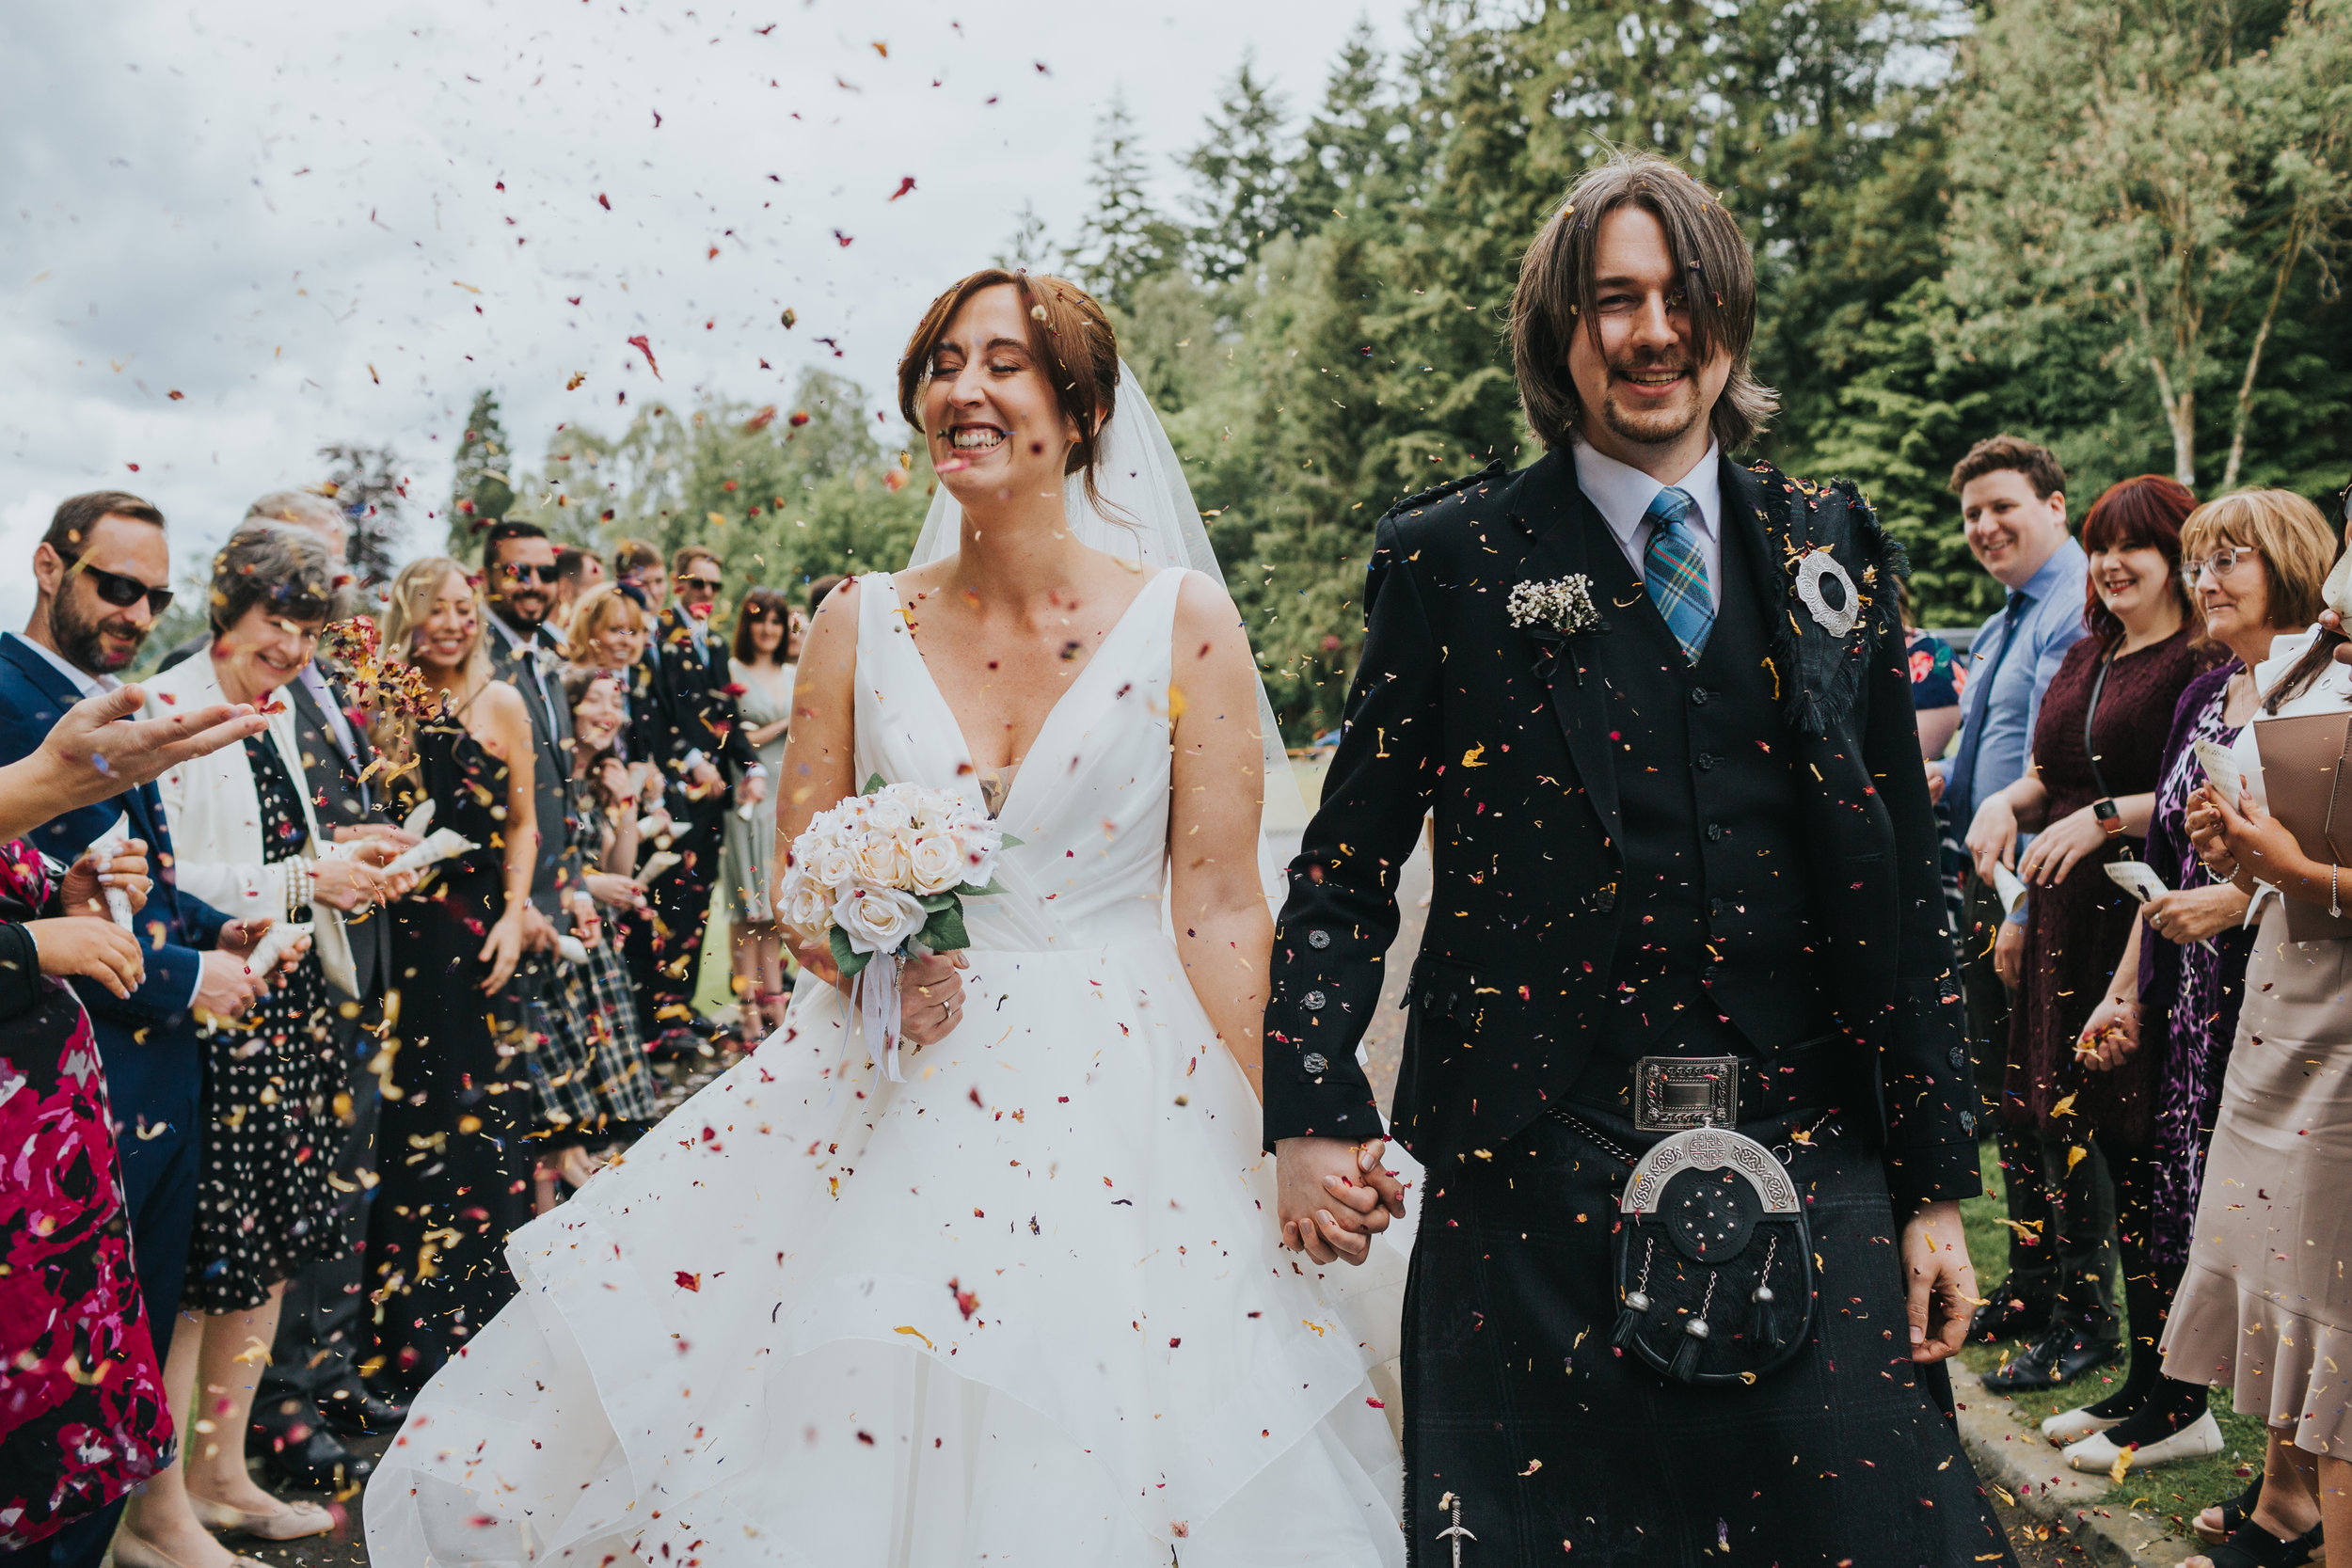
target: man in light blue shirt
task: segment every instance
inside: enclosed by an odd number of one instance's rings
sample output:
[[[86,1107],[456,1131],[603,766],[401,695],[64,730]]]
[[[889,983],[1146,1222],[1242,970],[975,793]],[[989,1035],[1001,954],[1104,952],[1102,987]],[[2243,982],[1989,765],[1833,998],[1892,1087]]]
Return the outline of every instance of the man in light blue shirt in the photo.
[[[2115,1354],[2113,1308],[2106,1282],[2106,1250],[2114,1222],[2111,1183],[2096,1153],[2069,1166],[2066,1147],[2000,1115],[1999,1092],[2010,1037],[2010,997],[2025,961],[2025,897],[2005,914],[1997,892],[1971,869],[1964,878],[1963,990],[1985,1114],[1998,1132],[2012,1234],[2010,1276],[1979,1315],[1977,1334],[1983,1341],[2025,1336],[2033,1346],[1996,1374],[2026,1389],[2067,1381]],[[1985,622],[1970,649],[1960,743],[1949,760],[1929,763],[1930,788],[1947,803],[1953,824],[1964,833],[1979,809],[2026,772],[2042,700],[2071,645],[2085,634],[2087,556],[2069,531],[2062,467],[2045,448],[2004,435],[1977,444],[1952,471],[1970,549],[2007,592],[2004,607]]]

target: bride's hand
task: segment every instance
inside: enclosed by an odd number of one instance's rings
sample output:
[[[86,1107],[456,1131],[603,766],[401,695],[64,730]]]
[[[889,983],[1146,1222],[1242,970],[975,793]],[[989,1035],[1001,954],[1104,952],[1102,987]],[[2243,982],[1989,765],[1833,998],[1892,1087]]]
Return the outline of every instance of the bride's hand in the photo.
[[[1314,1261],[1327,1264],[1340,1259],[1360,1265],[1369,1256],[1371,1236],[1386,1229],[1392,1212],[1402,1213],[1402,1186],[1379,1165],[1382,1140],[1360,1144],[1343,1138],[1303,1136],[1280,1140],[1277,1146],[1278,1214],[1284,1248],[1303,1251]]]
[[[968,965],[961,950],[909,960],[900,974],[901,1040],[917,1048],[943,1040],[961,1022],[964,990],[961,971]]]

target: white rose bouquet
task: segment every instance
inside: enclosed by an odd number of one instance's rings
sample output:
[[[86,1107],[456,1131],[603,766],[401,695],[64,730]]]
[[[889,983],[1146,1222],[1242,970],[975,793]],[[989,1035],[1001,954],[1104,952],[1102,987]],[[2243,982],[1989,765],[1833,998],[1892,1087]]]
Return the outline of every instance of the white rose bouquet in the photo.
[[[777,897],[777,916],[809,942],[825,942],[844,979],[850,981],[870,1050],[893,1082],[903,1082],[898,1063],[898,969],[904,959],[969,946],[961,900],[1000,892],[993,875],[1001,849],[1021,842],[1003,833],[979,807],[954,791],[910,784],[885,784],[878,774],[857,794],[817,815],[794,842]]]

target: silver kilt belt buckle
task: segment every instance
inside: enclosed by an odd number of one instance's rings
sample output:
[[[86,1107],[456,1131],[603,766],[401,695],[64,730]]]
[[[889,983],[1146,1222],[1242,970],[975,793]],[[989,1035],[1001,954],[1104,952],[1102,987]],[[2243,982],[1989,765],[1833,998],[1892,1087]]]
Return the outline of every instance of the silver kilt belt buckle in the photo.
[[[1749,1385],[1789,1361],[1810,1338],[1815,1284],[1812,1246],[1803,1199],[1788,1168],[1770,1148],[1736,1131],[1738,1058],[1644,1058],[1636,1065],[1635,1130],[1667,1133],[1639,1159],[1619,1200],[1620,1221],[1612,1246],[1620,1307],[1612,1343],[1673,1381],[1698,1386]]]
[[[1634,1130],[1643,1132],[1674,1132],[1704,1126],[1734,1128],[1738,1121],[1739,1058],[1732,1056],[1706,1057],[1643,1057],[1636,1062],[1632,1116]]]

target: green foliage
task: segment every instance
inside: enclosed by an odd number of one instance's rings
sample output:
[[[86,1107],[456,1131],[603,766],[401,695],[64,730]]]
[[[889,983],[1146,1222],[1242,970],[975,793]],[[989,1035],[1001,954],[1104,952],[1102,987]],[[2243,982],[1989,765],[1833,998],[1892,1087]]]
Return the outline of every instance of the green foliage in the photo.
[[[482,528],[505,516],[516,501],[510,475],[512,447],[500,420],[498,399],[489,388],[476,392],[456,453],[452,495],[447,515],[449,554],[459,560],[472,560],[479,552],[475,542]]]
[[[1099,123],[1090,161],[1090,180],[1096,201],[1080,226],[1077,241],[1065,254],[1065,264],[1105,305],[1123,310],[1131,308],[1142,282],[1183,266],[1186,238],[1183,226],[1154,210],[1146,192],[1147,173],[1135,122],[1122,96],[1114,96]]]
[[[790,403],[762,406],[711,398],[688,410],[664,403],[644,406],[617,436],[573,425],[556,431],[546,452],[545,475],[518,474],[512,515],[537,523],[556,538],[604,551],[625,537],[650,542],[667,558],[684,544],[704,544],[719,551],[734,594],[755,584],[798,589],[820,575],[894,569],[904,564],[919,531],[931,482],[927,456],[880,446],[861,389],[829,372],[812,371],[803,377]]]

